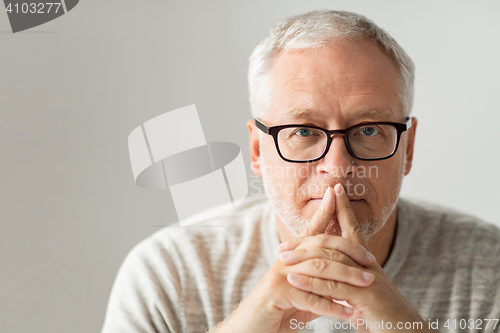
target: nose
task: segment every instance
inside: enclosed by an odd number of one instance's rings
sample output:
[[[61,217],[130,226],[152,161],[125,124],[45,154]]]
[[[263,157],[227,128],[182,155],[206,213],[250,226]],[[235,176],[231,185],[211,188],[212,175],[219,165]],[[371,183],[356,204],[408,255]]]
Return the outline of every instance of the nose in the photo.
[[[319,172],[329,173],[332,177],[345,178],[348,174],[353,172],[353,162],[354,158],[349,152],[345,144],[344,139],[342,135],[332,135],[332,142],[327,153],[319,162],[317,167]]]

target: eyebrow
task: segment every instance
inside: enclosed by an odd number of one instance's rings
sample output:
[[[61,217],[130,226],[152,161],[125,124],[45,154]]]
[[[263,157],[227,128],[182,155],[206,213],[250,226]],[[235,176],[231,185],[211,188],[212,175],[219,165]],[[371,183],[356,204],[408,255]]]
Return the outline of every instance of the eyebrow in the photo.
[[[290,121],[296,118],[308,118],[313,119],[321,117],[321,114],[311,112],[309,109],[296,109],[286,113],[282,117],[282,121],[285,122]],[[392,114],[390,111],[384,110],[378,110],[371,109],[367,110],[361,110],[358,114],[358,116],[363,117],[369,117],[378,119],[383,120],[387,120],[391,118]]]
[[[307,109],[296,109],[284,114],[282,117],[282,121],[286,121],[285,122],[295,118],[305,117],[306,118],[314,118],[312,115],[311,111]]]
[[[386,110],[363,110],[359,112],[360,117],[361,116],[365,116],[372,117],[384,120],[386,119],[390,119],[392,115],[392,113]]]

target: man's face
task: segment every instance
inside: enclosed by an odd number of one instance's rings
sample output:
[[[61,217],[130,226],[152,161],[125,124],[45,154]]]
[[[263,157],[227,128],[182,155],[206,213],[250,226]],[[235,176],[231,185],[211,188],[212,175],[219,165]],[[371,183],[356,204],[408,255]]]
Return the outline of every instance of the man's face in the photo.
[[[371,121],[404,122],[399,97],[398,70],[395,63],[371,41],[364,41],[356,45],[340,43],[314,50],[292,50],[278,54],[272,72],[272,82],[273,86],[271,104],[262,121],[268,126],[291,124],[313,125],[332,130],[343,129],[362,122]],[[402,135],[397,153],[389,159],[378,161],[361,161],[350,155],[345,145],[342,135],[335,135],[329,151],[323,159],[310,163],[292,163],[282,160],[277,152],[272,136],[263,134],[259,142],[256,128],[249,121],[252,168],[257,175],[262,177],[266,191],[276,210],[279,219],[283,222],[297,235],[318,209],[325,190],[340,182],[346,190],[357,218],[368,238],[378,231],[392,214],[399,194],[403,176],[410,172],[415,126]],[[340,235],[338,223],[334,221],[331,226],[335,234]]]

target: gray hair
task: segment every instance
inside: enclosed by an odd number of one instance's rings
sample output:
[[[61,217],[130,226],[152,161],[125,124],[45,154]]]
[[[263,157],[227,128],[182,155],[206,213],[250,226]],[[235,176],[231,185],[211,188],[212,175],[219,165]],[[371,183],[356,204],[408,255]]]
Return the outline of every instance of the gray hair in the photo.
[[[386,32],[364,16],[354,13],[342,11],[324,10],[322,11],[314,11],[284,19],[277,23],[270,31],[268,35],[254,50],[249,59],[248,81],[249,85],[249,96],[252,114],[254,118],[262,118],[270,103],[272,91],[271,72],[276,57],[280,52],[295,49],[312,49],[332,43],[334,39],[339,39],[354,42],[365,38],[369,38],[383,49],[382,50],[394,60],[399,70],[399,90],[400,102],[403,116],[409,116],[412,108],[414,91],[414,63],[397,42]]]

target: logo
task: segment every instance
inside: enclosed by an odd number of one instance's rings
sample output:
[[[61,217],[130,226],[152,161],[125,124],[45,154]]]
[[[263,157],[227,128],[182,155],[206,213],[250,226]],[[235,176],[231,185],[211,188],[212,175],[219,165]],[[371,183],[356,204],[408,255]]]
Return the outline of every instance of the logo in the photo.
[[[248,193],[248,182],[242,152],[238,145],[228,142],[207,142],[203,130],[195,105],[191,105],[165,113],[147,121],[133,130],[128,137],[128,145],[132,171],[136,184],[141,187],[151,189],[169,189],[171,194],[178,218],[181,227],[199,223],[228,211],[243,201]]]
[[[22,0],[20,1],[4,0],[6,10],[13,33],[29,29],[40,25],[55,19],[65,14],[74,8],[78,4],[79,0],[49,0],[45,1],[35,0]]]

